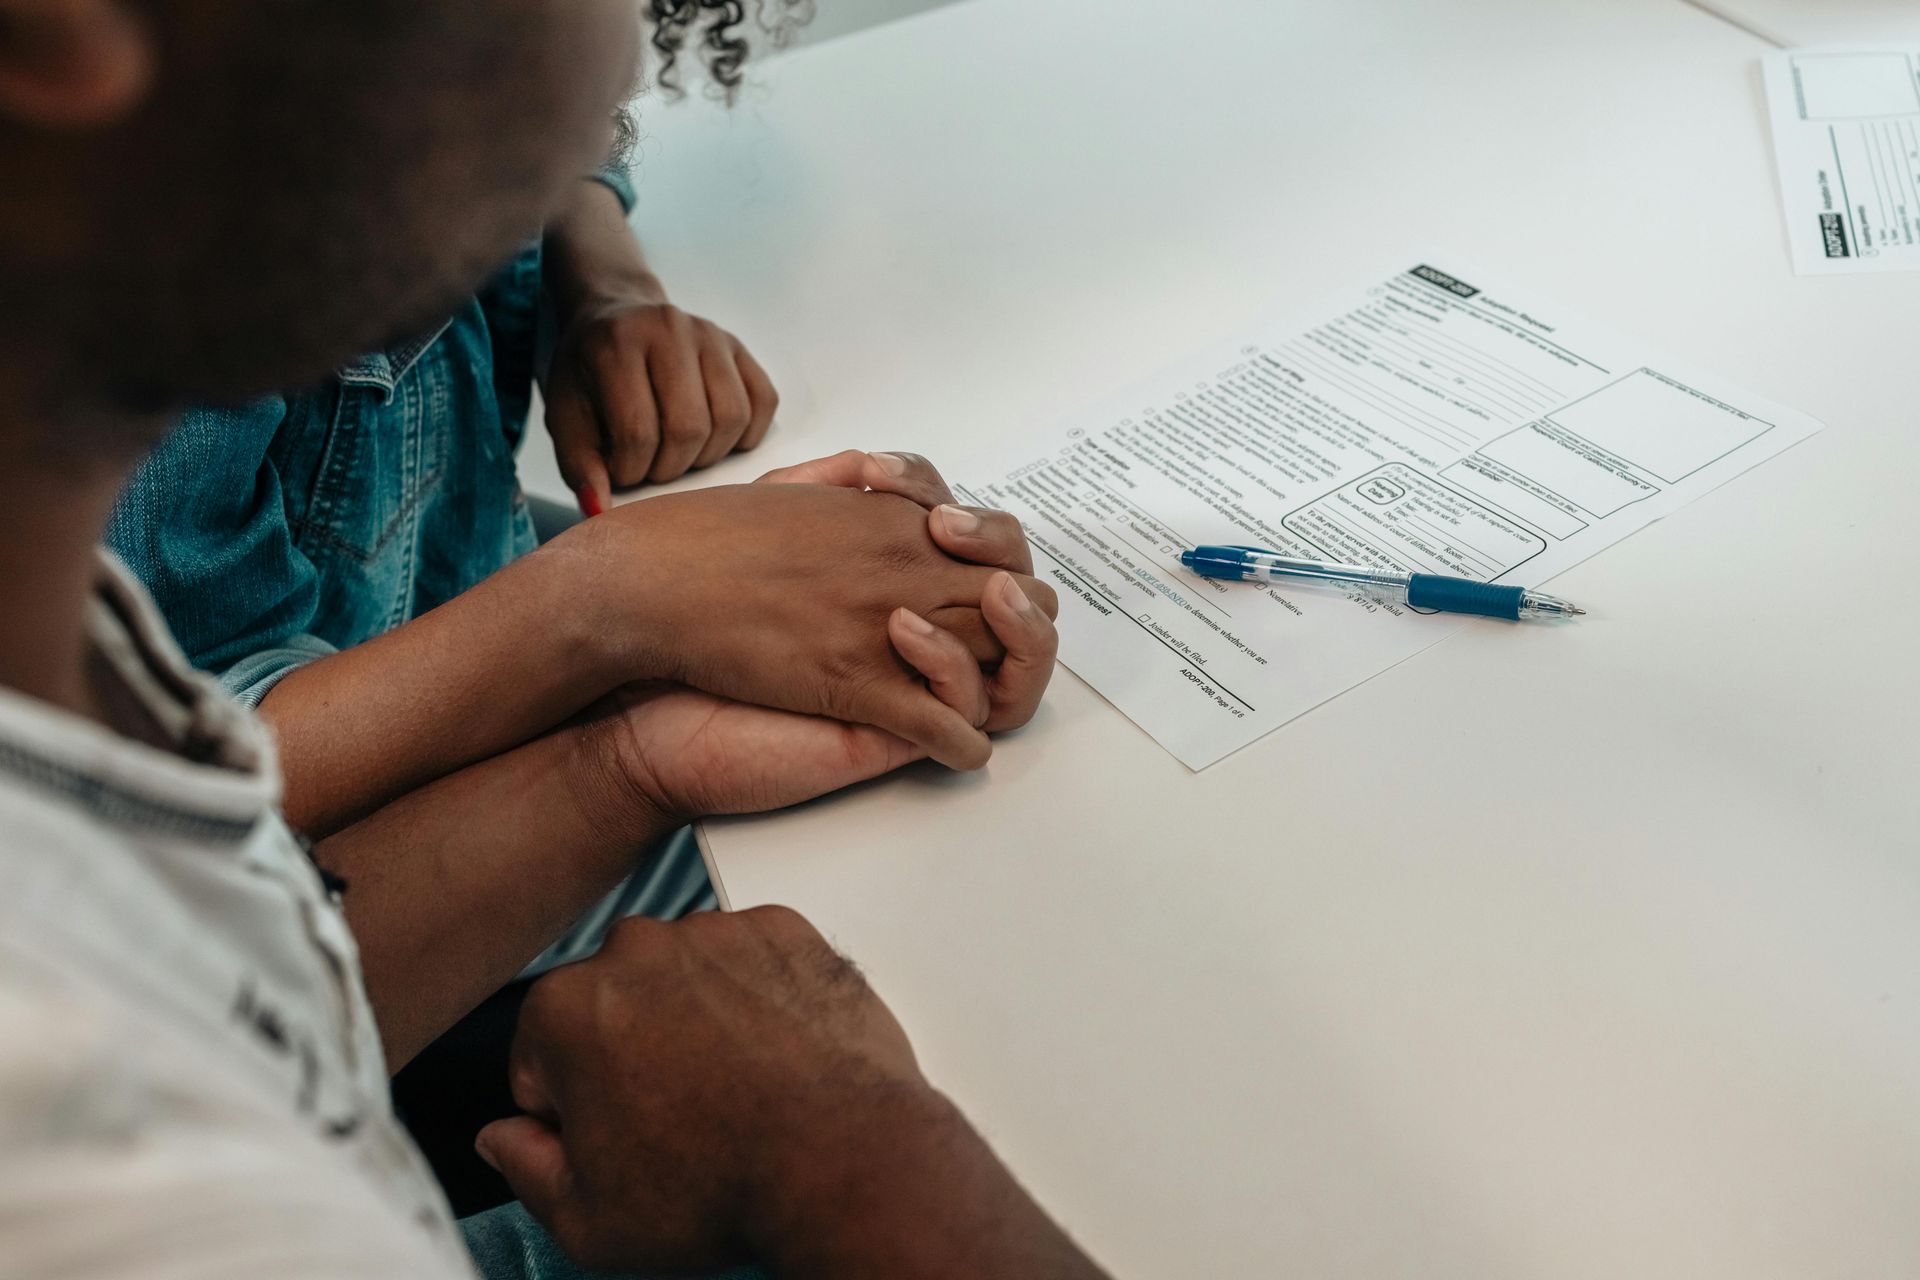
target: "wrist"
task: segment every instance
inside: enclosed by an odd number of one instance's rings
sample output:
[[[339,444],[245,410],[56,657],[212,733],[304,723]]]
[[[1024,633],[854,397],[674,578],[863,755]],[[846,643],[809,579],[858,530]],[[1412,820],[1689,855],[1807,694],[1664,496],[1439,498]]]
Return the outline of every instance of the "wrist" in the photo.
[[[522,561],[555,588],[552,617],[576,669],[591,683],[590,697],[599,697],[625,684],[651,680],[683,681],[684,672],[677,658],[674,583],[664,567],[673,558],[665,551],[671,528],[662,528],[649,503],[639,503],[581,522]]]
[[[618,856],[662,838],[684,825],[687,819],[671,810],[644,769],[636,769],[631,754],[631,734],[618,711],[589,720],[566,731],[571,742],[566,771],[578,816],[585,830],[605,834]]]
[[[808,1115],[814,1123],[769,1146],[750,1191],[741,1235],[755,1257],[777,1274],[799,1280],[848,1274],[919,1273],[901,1265],[929,1244],[936,1249],[956,1200],[965,1196],[963,1171],[977,1162],[985,1147],[955,1106],[930,1085],[902,1083],[859,1089],[842,1104],[810,1105]]]
[[[668,300],[664,286],[647,265],[617,197],[603,183],[583,179],[570,201],[550,223],[545,234],[547,284],[563,324],[595,311],[624,306],[665,304]]]

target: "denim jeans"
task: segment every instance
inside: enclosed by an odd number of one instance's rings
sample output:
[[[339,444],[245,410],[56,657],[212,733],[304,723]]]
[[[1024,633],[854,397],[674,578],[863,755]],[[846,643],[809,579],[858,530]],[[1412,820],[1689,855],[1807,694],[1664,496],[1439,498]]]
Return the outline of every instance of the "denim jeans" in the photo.
[[[478,1273],[487,1280],[670,1280],[664,1276],[639,1277],[633,1273],[588,1272],[574,1265],[519,1203],[513,1203],[459,1222]],[[675,1277],[671,1280],[769,1280],[766,1273],[755,1267],[739,1267],[707,1277]]]

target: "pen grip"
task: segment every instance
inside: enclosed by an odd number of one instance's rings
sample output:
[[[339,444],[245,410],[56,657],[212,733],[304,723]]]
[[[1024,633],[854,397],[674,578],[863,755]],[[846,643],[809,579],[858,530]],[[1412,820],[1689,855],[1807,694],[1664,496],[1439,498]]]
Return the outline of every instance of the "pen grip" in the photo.
[[[1446,612],[1479,615],[1516,621],[1520,619],[1525,589],[1520,587],[1495,585],[1446,576],[1414,574],[1410,576],[1407,592],[1407,603],[1416,608],[1426,608]]]

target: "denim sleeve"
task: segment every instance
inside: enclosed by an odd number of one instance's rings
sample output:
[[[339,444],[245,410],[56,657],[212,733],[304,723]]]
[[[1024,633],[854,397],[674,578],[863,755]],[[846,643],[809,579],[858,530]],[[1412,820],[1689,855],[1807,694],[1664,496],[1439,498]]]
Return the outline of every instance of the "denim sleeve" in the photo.
[[[146,586],[193,665],[217,675],[241,699],[255,705],[281,677],[333,649],[309,632],[319,602],[319,574],[293,541],[278,473],[269,459],[269,447],[287,414],[287,401],[275,395],[236,408],[190,410],[132,478],[118,502],[107,531],[107,543]]]
[[[765,1272],[753,1267],[736,1268],[708,1277],[645,1277],[629,1273],[587,1272],[574,1265],[517,1201],[461,1220],[459,1224],[476,1268],[483,1280],[769,1280]]]
[[[625,162],[612,162],[592,176],[596,180],[611,189],[619,200],[624,212],[631,215],[637,201],[637,194],[632,182],[630,170]]]

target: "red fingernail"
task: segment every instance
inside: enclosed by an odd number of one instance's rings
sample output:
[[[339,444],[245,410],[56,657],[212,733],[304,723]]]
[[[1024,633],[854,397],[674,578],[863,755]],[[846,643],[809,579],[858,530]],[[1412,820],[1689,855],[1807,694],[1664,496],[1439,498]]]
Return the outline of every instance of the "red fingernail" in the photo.
[[[586,516],[590,518],[603,514],[604,507],[596,491],[590,486],[582,486],[575,492],[580,508]]]

